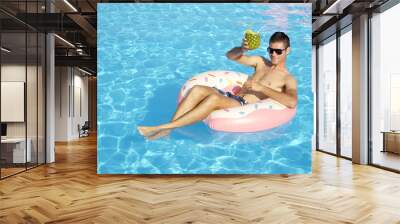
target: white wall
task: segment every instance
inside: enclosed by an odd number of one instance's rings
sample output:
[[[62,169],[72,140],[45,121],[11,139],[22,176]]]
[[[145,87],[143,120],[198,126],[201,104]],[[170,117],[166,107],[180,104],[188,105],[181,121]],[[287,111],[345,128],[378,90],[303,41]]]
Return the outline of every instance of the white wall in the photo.
[[[55,107],[55,126],[56,130],[55,137],[55,141],[67,141],[79,138],[78,128],[78,124],[83,125],[84,122],[88,120],[88,78],[81,72],[75,68],[69,67],[56,67],[56,76]],[[81,114],[79,110],[79,105],[81,105]]]
[[[4,64],[6,65],[2,65],[1,68],[2,81],[21,81],[25,82],[25,63],[24,65],[12,64]],[[32,67],[30,66],[28,66],[28,70],[32,69]]]
[[[71,135],[75,137],[74,138],[78,137],[78,130],[77,128],[78,124],[83,125],[85,121],[88,121],[88,77],[86,76],[82,76],[80,72],[81,71],[76,70],[75,69],[74,82],[74,87],[75,93],[74,91],[75,96],[73,96],[74,100],[74,108],[72,108],[72,115],[71,126],[73,127],[71,131]],[[76,74],[77,71],[79,72],[77,76]],[[79,104],[79,100],[82,101]],[[79,98],[79,94],[80,96],[80,100]],[[81,109],[81,111],[78,110]]]
[[[64,141],[68,140],[68,119],[69,115],[68,110],[69,106],[68,99],[69,101],[68,90],[70,81],[69,73],[69,69],[66,67],[56,67],[55,70],[55,141]]]

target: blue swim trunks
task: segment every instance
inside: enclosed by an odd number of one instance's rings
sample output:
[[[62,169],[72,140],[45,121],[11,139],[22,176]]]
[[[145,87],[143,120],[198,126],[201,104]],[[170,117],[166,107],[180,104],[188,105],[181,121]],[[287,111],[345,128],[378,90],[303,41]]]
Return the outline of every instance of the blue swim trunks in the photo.
[[[212,87],[215,89],[221,94],[224,96],[231,98],[239,102],[242,106],[248,103],[247,102],[243,97],[234,95],[230,92],[226,92],[215,87]]]

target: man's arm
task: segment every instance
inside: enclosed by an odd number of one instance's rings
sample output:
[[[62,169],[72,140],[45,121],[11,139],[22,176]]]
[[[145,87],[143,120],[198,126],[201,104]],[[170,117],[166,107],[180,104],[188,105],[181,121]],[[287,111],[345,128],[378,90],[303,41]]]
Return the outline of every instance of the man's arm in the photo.
[[[288,76],[285,81],[285,90],[284,92],[280,92],[272,89],[268,87],[262,85],[256,82],[252,82],[252,90],[263,93],[263,94],[272,99],[277,101],[286,106],[290,108],[292,108],[296,107],[297,103],[297,84],[296,80],[292,77]]]
[[[263,63],[263,61],[261,57],[259,56],[249,56],[244,54],[245,52],[245,50],[241,47],[235,47],[226,53],[227,58],[231,60],[233,60],[241,64],[255,68],[260,67],[261,63]]]
[[[249,50],[248,44],[246,40],[247,39],[243,39],[242,44],[240,47],[235,47],[230,50],[226,53],[227,58],[231,60],[233,60],[241,64],[248,66],[253,67],[257,70],[259,68],[260,68],[265,65],[270,65],[269,61],[263,57],[259,56],[249,56],[245,55],[245,52]]]
[[[251,86],[251,82],[254,78],[254,80],[258,80],[260,75],[261,76],[262,76],[261,69],[257,68],[261,68],[263,61],[261,57],[257,56],[248,56],[244,54],[244,52],[246,48],[242,47],[235,47],[226,53],[226,56],[230,59],[235,61],[241,64],[253,67],[255,68],[255,73],[247,79],[247,80],[243,85],[241,89],[237,94],[237,95],[241,95],[246,92],[245,88],[249,88]]]

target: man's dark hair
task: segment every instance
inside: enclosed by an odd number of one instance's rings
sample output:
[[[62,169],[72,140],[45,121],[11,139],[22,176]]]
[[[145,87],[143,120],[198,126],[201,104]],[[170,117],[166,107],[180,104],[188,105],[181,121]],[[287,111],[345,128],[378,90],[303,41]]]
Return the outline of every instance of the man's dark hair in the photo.
[[[269,43],[276,42],[281,42],[285,43],[286,47],[290,47],[290,41],[288,36],[283,32],[275,32],[270,38]]]

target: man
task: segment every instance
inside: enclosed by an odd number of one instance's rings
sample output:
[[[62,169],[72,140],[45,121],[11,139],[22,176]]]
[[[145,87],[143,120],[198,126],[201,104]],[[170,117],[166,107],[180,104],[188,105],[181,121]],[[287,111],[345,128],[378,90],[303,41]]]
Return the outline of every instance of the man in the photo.
[[[151,140],[168,135],[172,129],[188,125],[204,119],[211,113],[216,110],[240,106],[249,103],[253,103],[263,99],[270,98],[277,101],[290,108],[294,108],[297,104],[297,83],[294,77],[290,75],[286,67],[286,58],[290,51],[290,41],[288,36],[282,32],[276,32],[271,37],[269,43],[268,51],[271,61],[261,56],[248,56],[244,53],[249,49],[247,41],[244,39],[241,47],[236,47],[227,52],[226,56],[230,59],[244,65],[250,66],[255,68],[255,72],[244,84],[240,92],[235,95],[210,87],[197,85],[193,87],[179,105],[170,123],[156,126],[138,126],[138,130],[140,134]]]

